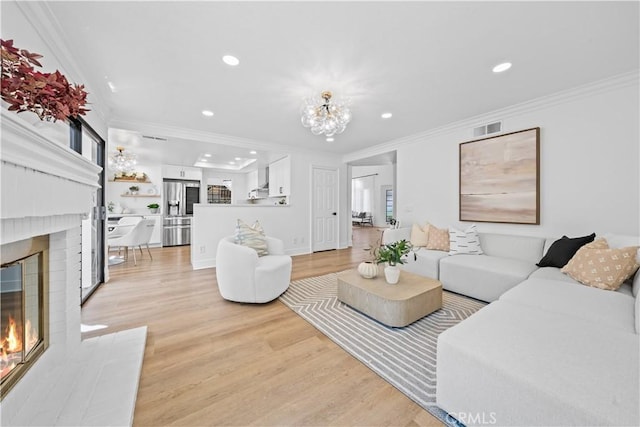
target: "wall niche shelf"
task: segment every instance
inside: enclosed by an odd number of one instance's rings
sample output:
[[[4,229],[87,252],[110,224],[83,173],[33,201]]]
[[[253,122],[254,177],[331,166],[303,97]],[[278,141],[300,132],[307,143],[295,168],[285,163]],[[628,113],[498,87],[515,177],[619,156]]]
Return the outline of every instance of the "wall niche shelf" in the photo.
[[[143,180],[139,180],[135,178],[118,178],[116,179],[109,179],[109,182],[117,182],[136,183],[152,183],[151,181],[146,178]]]

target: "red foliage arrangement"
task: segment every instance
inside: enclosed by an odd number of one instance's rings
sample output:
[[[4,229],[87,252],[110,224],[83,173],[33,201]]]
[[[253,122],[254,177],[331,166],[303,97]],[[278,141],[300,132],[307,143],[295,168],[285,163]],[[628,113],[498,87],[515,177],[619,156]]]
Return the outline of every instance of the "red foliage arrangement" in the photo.
[[[43,67],[38,61],[42,55],[13,47],[13,40],[0,40],[2,68],[1,79],[1,98],[10,104],[7,110],[20,112],[31,111],[37,114],[41,120],[54,121],[82,115],[91,110],[85,109],[87,93],[84,89],[84,85],[70,84],[65,77],[57,70],[53,73],[44,73],[35,70],[34,66]]]

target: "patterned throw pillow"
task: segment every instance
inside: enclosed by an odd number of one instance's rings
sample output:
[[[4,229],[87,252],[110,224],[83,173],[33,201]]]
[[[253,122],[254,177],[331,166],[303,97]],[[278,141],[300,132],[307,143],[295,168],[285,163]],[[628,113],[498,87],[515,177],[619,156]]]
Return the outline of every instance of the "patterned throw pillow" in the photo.
[[[257,220],[251,227],[238,218],[235,233],[235,243],[252,248],[257,252],[258,256],[263,256],[268,255],[267,245],[263,228]]]
[[[423,227],[417,224],[413,224],[411,232],[410,240],[411,244],[415,247],[423,247],[427,246],[429,229],[429,225],[428,223]]]
[[[448,229],[439,229],[432,225],[428,223],[429,232],[428,236],[428,240],[426,248],[432,250],[449,251],[449,234]]]
[[[617,290],[622,284],[627,279],[637,270],[639,266],[635,259],[639,247],[635,246],[615,249],[610,248],[605,239],[598,239],[593,242],[585,245],[580,248],[573,257],[561,271],[567,274],[574,279],[584,284],[589,286],[607,290]]]
[[[451,227],[449,230],[450,247],[449,252],[450,255],[461,254],[468,254],[479,255],[483,254],[481,247],[476,225],[474,223],[464,231],[459,230]]]

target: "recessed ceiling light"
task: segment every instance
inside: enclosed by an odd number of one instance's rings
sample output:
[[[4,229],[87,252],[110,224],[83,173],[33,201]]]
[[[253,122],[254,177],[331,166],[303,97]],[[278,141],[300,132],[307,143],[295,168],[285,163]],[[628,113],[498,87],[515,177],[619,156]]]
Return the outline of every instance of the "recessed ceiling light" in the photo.
[[[239,63],[240,62],[238,58],[234,56],[230,55],[226,55],[222,57],[223,62],[231,66],[237,66]]]
[[[512,64],[509,62],[503,62],[505,63],[501,63],[495,66],[492,71],[495,73],[499,73],[507,70],[511,68]]]
[[[242,159],[239,157],[235,157],[236,162],[237,161],[240,161]]]
[[[329,137],[325,139],[327,140],[325,141],[330,142],[334,142],[334,138],[333,137]]]
[[[236,163],[234,161],[230,161],[228,162],[230,165],[234,165]]]
[[[215,113],[209,110],[202,110],[202,114],[207,117],[212,117],[214,114]]]
[[[201,159],[202,162],[206,162],[209,161],[205,158]]]
[[[212,155],[208,153],[204,154],[205,157],[211,157]]]
[[[386,112],[381,114],[381,118],[386,119],[387,119],[391,118],[393,114],[390,112]]]
[[[250,154],[255,155],[253,154],[257,154],[258,153],[254,150],[252,150],[251,149]]]

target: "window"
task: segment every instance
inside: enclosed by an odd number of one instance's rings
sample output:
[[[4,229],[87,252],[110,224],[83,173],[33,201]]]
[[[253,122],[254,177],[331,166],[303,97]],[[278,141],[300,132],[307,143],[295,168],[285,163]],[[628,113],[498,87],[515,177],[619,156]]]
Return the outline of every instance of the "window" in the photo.
[[[385,211],[386,223],[390,223],[390,221],[393,217],[393,191],[392,189],[388,189],[385,193]]]

